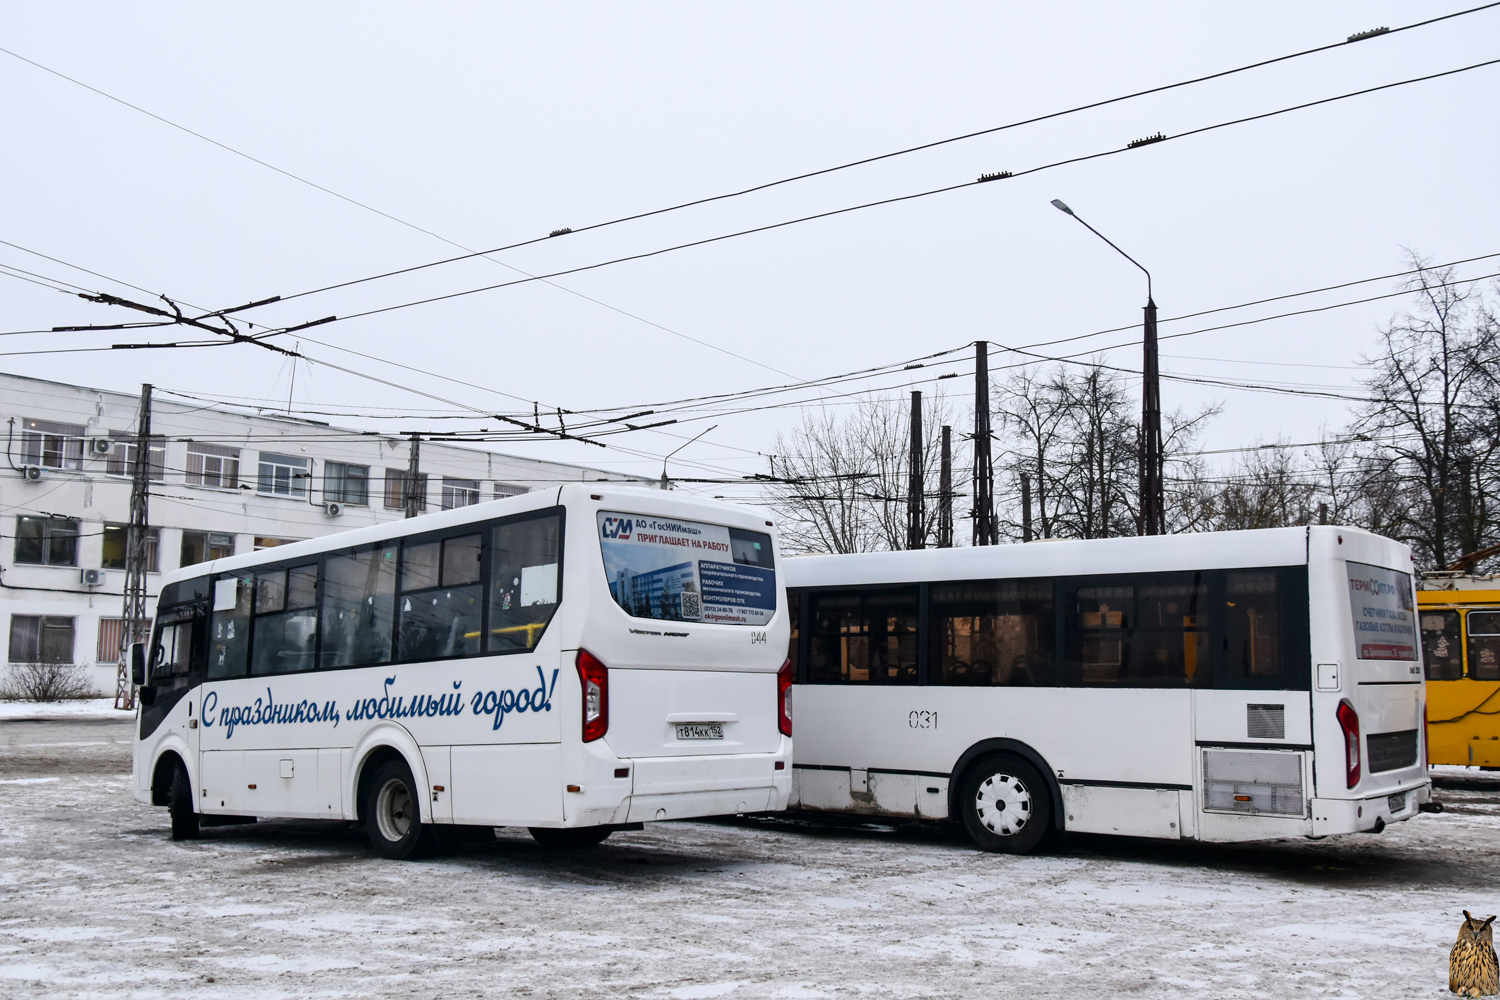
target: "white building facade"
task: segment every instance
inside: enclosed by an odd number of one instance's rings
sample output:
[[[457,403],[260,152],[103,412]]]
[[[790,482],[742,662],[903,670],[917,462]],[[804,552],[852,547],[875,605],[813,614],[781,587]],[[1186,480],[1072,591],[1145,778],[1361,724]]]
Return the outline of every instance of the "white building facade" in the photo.
[[[0,467],[0,622],[7,644],[7,663],[74,663],[85,667],[99,692],[113,694],[121,636],[126,540],[140,396],[0,373],[0,419],[6,421],[7,463]],[[154,606],[160,573],[199,562],[405,517],[409,439],[337,428],[317,421],[208,406],[157,394],[151,412],[148,584],[148,614]],[[580,481],[655,483],[587,467],[541,461],[426,440],[420,442],[417,504],[423,510],[441,510]]]

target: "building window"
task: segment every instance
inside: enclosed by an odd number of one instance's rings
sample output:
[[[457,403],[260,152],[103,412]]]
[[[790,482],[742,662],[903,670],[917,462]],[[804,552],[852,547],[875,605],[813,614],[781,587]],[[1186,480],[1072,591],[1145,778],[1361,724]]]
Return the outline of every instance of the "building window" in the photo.
[[[75,619],[71,617],[12,615],[8,659],[11,663],[73,663]]]
[[[404,509],[406,497],[406,470],[386,468],[385,476],[384,506],[389,509]],[[425,509],[428,478],[426,474],[419,474],[416,490],[418,510]]]
[[[57,469],[82,469],[85,426],[66,424],[34,419],[24,419],[22,425],[21,444],[22,464]]]
[[[124,619],[116,617],[100,617],[96,647],[96,663],[118,663],[121,657],[124,641]],[[147,619],[144,627],[145,633],[149,635],[151,628],[151,619]]]
[[[442,509],[447,510],[477,504],[480,499],[479,483],[474,480],[461,479],[444,476],[442,482]]]
[[[324,497],[325,501],[364,506],[368,504],[368,493],[369,467],[337,462],[324,462]]]
[[[188,442],[185,482],[190,485],[227,489],[236,489],[239,484],[239,449],[197,442]]]
[[[501,483],[496,483],[493,487],[493,495],[496,500],[514,496],[523,495],[530,491],[525,487],[511,484]]]
[[[103,545],[101,567],[105,569],[126,569],[127,557],[128,527],[124,525],[105,525],[103,532]],[[159,546],[159,528],[148,528],[146,536],[146,572],[159,572],[158,554]]]
[[[296,542],[299,539],[293,539],[263,536],[255,536],[253,540],[253,550],[258,551]]]
[[[71,519],[44,517],[18,516],[14,561],[19,564],[63,566],[77,566],[77,543],[79,531],[79,522]]]
[[[135,436],[127,433],[110,432],[110,438],[113,445],[106,459],[106,471],[109,475],[129,477],[133,476],[139,453],[139,447]],[[159,482],[164,481],[165,452],[165,439],[157,436],[150,437],[148,478],[152,481]]]
[[[260,494],[301,498],[305,496],[307,489],[307,481],[310,477],[308,459],[262,452],[259,457],[257,490]]]
[[[234,535],[227,533],[188,531],[184,530],[182,536],[180,566],[184,567],[222,558],[231,557],[234,553]]]

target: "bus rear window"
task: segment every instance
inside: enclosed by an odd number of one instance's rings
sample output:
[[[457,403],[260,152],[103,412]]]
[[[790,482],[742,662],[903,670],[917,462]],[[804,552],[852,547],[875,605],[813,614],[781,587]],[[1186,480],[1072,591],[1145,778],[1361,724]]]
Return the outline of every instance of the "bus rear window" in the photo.
[[[1467,616],[1469,643],[1469,677],[1479,680],[1500,680],[1500,611],[1470,611]]]
[[[1460,617],[1458,611],[1448,610],[1424,611],[1420,614],[1421,637],[1427,680],[1458,680],[1463,674],[1462,649],[1460,639]]]
[[[597,527],[610,593],[618,605],[632,616],[662,620],[747,625],[766,625],[776,610],[776,583],[773,551],[769,534],[686,520],[602,511],[597,514]]]
[[[1417,656],[1415,619],[1411,578],[1407,573],[1350,561],[1347,565],[1347,571],[1356,654],[1359,659],[1415,661]]]

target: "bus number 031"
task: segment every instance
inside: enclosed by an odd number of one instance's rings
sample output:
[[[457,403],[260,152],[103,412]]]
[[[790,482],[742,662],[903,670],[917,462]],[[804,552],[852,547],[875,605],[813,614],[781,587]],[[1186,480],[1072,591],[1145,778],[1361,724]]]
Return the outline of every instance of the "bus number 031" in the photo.
[[[938,725],[938,713],[934,711],[914,711],[909,714],[909,728],[918,729],[936,729]]]

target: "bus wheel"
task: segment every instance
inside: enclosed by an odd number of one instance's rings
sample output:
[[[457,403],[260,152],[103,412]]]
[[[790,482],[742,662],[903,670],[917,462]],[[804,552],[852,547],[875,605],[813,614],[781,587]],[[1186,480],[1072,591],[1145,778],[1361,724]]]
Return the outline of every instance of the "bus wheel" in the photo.
[[[386,858],[399,860],[413,857],[430,837],[424,835],[424,826],[420,819],[420,804],[414,790],[416,786],[409,767],[403,760],[390,760],[380,766],[368,786],[364,812],[367,833],[375,851]]]
[[[965,775],[960,795],[961,819],[965,830],[981,849],[992,852],[1023,854],[1035,850],[1046,835],[1051,811],[1050,798],[1044,781],[1034,768],[1018,757],[1002,754],[984,758],[972,766]]]
[[[185,766],[179,762],[173,769],[168,796],[168,805],[171,824],[171,839],[175,841],[193,840],[198,838],[200,827],[199,816],[194,810],[193,789]]]
[[[569,848],[593,846],[601,843],[611,835],[613,828],[605,826],[560,829],[550,828],[528,828],[531,836],[540,846]]]

